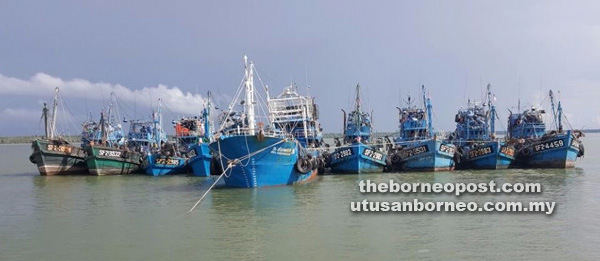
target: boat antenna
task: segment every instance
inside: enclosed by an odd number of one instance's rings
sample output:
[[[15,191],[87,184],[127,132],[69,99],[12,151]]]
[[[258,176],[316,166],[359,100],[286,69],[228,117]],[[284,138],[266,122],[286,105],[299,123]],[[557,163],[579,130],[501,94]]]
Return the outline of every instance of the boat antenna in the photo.
[[[468,71],[465,76],[464,94],[463,99],[463,104],[467,98],[467,94],[468,78]]]
[[[307,94],[310,98],[310,86],[308,78],[308,62],[309,61],[305,60],[305,77],[307,88]]]

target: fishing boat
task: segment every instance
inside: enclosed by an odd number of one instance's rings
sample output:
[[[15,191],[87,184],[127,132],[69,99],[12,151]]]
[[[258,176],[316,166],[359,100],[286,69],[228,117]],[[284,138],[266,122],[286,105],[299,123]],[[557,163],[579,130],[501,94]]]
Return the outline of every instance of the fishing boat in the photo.
[[[300,154],[307,160],[306,164],[310,164],[311,169],[317,169],[318,173],[324,173],[326,165],[327,150],[328,144],[324,143],[323,139],[322,128],[319,122],[319,110],[314,97],[300,95],[298,92],[298,86],[292,83],[289,86],[285,87],[281,93],[274,98],[268,97],[269,111],[270,117],[272,124],[272,128],[290,134],[299,144]]]
[[[464,169],[500,169],[507,168],[511,165],[515,158],[515,149],[513,144],[496,138],[495,127],[495,121],[497,118],[496,108],[493,102],[495,98],[491,92],[491,85],[487,84],[487,103],[473,102],[469,100],[467,108],[459,110],[455,117],[456,126],[456,130],[450,135],[449,140],[456,145],[456,153],[454,158],[457,168]]]
[[[220,125],[215,141],[211,142],[209,146],[215,157],[223,169],[223,173],[220,173],[219,178],[223,177],[226,186],[231,187],[250,188],[279,185],[289,185],[308,181],[314,179],[317,174],[317,170],[312,168],[307,154],[303,155],[303,151],[299,141],[290,133],[278,128],[268,114],[264,119],[267,123],[257,122],[256,110],[262,100],[254,86],[254,64],[244,56],[245,71],[242,85],[228,108],[220,117]],[[243,110],[238,112],[233,110],[241,93],[245,94],[245,99],[239,103]],[[294,114],[299,113],[306,115],[307,111],[302,108],[289,108]],[[268,112],[272,117],[270,105],[262,111]],[[265,89],[267,103],[269,100],[267,86]]]
[[[32,163],[35,163],[41,175],[55,175],[78,174],[87,174],[88,172],[84,160],[85,154],[80,146],[75,146],[58,136],[56,128],[56,123],[58,108],[59,88],[55,87],[52,112],[49,118],[49,110],[46,103],[44,103],[42,114],[44,120],[45,134],[44,138],[32,141],[32,148],[33,152],[29,158]]]
[[[150,146],[146,145],[145,159],[141,167],[146,175],[158,176],[178,174],[182,174],[187,173],[189,168],[187,164],[187,156],[182,154],[179,150],[178,143],[182,141],[180,136],[174,143],[167,140],[165,132],[163,131],[161,101],[159,98],[157,110],[154,114],[153,112],[152,132]]]
[[[151,150],[157,148],[156,139],[166,140],[166,136],[158,126],[158,117],[156,113],[152,113],[153,119],[149,121],[143,120],[123,121],[130,123],[129,131],[127,137],[127,142],[123,145],[104,143],[97,144],[92,142],[84,148],[88,156],[84,159],[90,173],[94,175],[120,175],[136,173],[141,171],[140,165],[144,162],[146,156]],[[102,128],[102,135],[106,140],[110,133],[110,129]],[[100,126],[110,126],[110,123],[104,123]]]
[[[555,127],[555,130],[547,131],[543,116],[546,110],[540,110],[533,107],[520,113],[510,113],[508,120],[508,138],[515,141],[517,154],[516,164],[520,167],[541,168],[570,168],[575,166],[576,158],[584,156],[584,146],[580,139],[585,136],[581,130],[570,130],[564,131],[562,121],[563,116],[561,103],[559,99],[557,109],[555,106],[555,98],[553,93],[550,89],[549,95]]]
[[[372,124],[370,115],[362,111],[361,107],[360,90],[360,85],[356,85],[356,97],[354,110],[347,114],[343,109],[344,125],[344,135],[343,144],[340,144],[331,155],[329,160],[329,164],[332,173],[378,173],[383,172],[386,162],[386,155],[374,146],[369,144],[371,137]]]
[[[209,91],[207,98],[207,103],[204,108],[202,113],[202,117],[199,120],[197,117],[184,119],[176,123],[176,138],[179,142],[180,146],[186,149],[189,156],[188,165],[191,167],[193,176],[208,177],[211,173],[211,166],[216,167],[217,163],[213,163],[213,158],[209,146],[208,146],[211,140],[211,124],[210,120],[211,100],[211,95]],[[219,170],[213,170],[214,174],[218,174]]]
[[[125,139],[122,126],[115,118],[115,110],[114,106],[116,102],[116,97],[114,93],[111,93],[110,100],[107,112],[107,118],[105,118],[105,112],[101,111],[100,121],[96,122],[90,115],[87,121],[82,123],[81,142],[81,147],[84,148],[91,143],[98,144],[106,144],[111,147],[116,146],[123,146],[125,143]],[[103,127],[102,124],[106,124]],[[102,135],[106,133],[106,136]]]
[[[394,141],[394,147],[389,153],[392,165],[392,170],[419,171],[442,171],[453,170],[455,165],[454,160],[454,155],[457,149],[453,144],[433,133],[432,116],[432,105],[430,97],[426,97],[425,88],[426,87],[422,86],[423,107],[421,108],[412,105],[413,101],[410,96],[408,97],[407,106],[403,108],[398,108],[400,119],[400,131],[399,135]]]

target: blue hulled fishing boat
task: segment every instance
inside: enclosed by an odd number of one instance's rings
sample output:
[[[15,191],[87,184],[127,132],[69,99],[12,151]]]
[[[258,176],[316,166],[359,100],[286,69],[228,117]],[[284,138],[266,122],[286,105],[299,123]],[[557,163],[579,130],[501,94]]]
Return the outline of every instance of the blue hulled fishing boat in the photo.
[[[495,121],[497,116],[492,94],[488,83],[487,89],[488,103],[471,102],[470,100],[466,109],[459,110],[455,117],[456,126],[456,130],[450,135],[449,140],[455,144],[458,152],[454,155],[457,168],[466,169],[498,169],[507,168],[511,165],[515,158],[515,147],[510,143],[496,139],[495,126]]]
[[[318,120],[319,116],[318,106],[313,97],[299,95],[297,86],[292,83],[287,87],[275,98],[268,98],[269,110],[272,128],[290,134],[299,144],[301,158],[301,162],[312,169],[317,169],[319,173],[324,173],[326,162],[325,157],[327,144],[323,142],[322,128]]]
[[[244,57],[245,67],[245,73],[242,85],[233,100],[228,111],[220,116],[220,127],[217,133],[218,137],[209,146],[223,171],[219,177],[223,176],[226,186],[246,188],[279,185],[288,185],[308,181],[317,176],[317,170],[312,165],[308,155],[303,155],[303,148],[298,140],[290,133],[282,129],[272,120],[275,114],[285,117],[285,115],[275,111],[270,104],[265,108],[269,115],[265,119],[268,123],[257,122],[256,108],[260,99],[254,85],[254,66],[252,62],[248,63],[247,57]],[[233,111],[239,97],[243,92],[246,98],[239,103],[244,109],[240,112]],[[289,110],[306,116],[306,108],[290,107]],[[266,101],[270,101],[267,88],[265,88],[267,94]]]
[[[386,165],[386,155],[373,145],[369,145],[372,127],[370,114],[362,112],[361,108],[360,89],[360,85],[356,85],[356,98],[354,110],[347,114],[343,109],[344,123],[344,134],[343,145],[339,146],[335,150],[330,156],[329,164],[332,173],[381,173]]]
[[[392,163],[392,170],[423,171],[444,171],[454,169],[454,155],[456,151],[456,146],[440,138],[433,134],[432,117],[432,106],[431,99],[425,95],[425,87],[422,86],[423,103],[424,107],[419,109],[417,106],[412,106],[412,101],[409,95],[406,108],[399,108],[400,120],[400,135],[395,140],[395,146],[390,152],[389,156]]]
[[[576,130],[574,131],[570,130],[564,132],[562,122],[562,106],[560,100],[556,109],[555,105],[553,91],[549,91],[549,96],[551,104],[554,122],[556,129],[551,131],[546,131],[546,125],[543,118],[544,110],[538,110],[532,107],[530,110],[526,110],[521,113],[511,113],[508,120],[508,137],[516,142],[517,157],[516,164],[521,167],[544,168],[565,168],[574,167],[576,159],[584,155],[584,148],[580,138],[584,136],[583,132]]]
[[[188,164],[191,169],[194,176],[208,177],[211,173],[211,167],[212,155],[208,146],[211,138],[210,113],[210,109],[211,105],[210,100],[211,95],[209,91],[208,99],[202,114],[201,118],[195,117],[185,118],[173,123],[175,123],[175,138],[180,149],[180,154],[188,156]]]
[[[178,148],[179,142],[181,142],[181,135],[178,139],[176,143],[170,142],[167,139],[162,124],[162,119],[161,100],[159,99],[157,110],[153,115],[153,132],[151,138],[153,139],[152,144],[156,146],[151,146],[146,155],[146,159],[142,167],[147,175],[158,176],[178,174],[183,174],[188,172],[187,157],[183,157]],[[186,142],[185,138],[182,142]]]

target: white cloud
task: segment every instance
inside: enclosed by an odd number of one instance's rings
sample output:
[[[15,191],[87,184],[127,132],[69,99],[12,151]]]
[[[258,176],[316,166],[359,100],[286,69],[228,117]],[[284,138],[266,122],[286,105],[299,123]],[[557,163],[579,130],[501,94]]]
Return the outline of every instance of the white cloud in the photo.
[[[37,119],[41,117],[41,110],[34,110],[18,108],[5,108],[2,112],[4,116],[8,119]]]
[[[87,80],[75,78],[76,79],[66,80],[43,73],[38,73],[28,79],[21,79],[5,76],[0,73],[0,95],[42,97],[47,98],[52,96],[56,86],[60,88],[61,97],[87,99],[101,101],[107,99],[110,93],[115,93],[116,97],[120,100],[127,103],[131,103],[135,102],[137,105],[150,107],[155,104],[160,97],[173,113],[189,114],[198,114],[204,103],[204,99],[201,95],[185,92],[176,87],[170,87],[160,84],[153,87],[145,87],[141,89],[131,89],[122,85],[100,82],[91,82]],[[12,113],[17,113],[19,110],[8,109]]]

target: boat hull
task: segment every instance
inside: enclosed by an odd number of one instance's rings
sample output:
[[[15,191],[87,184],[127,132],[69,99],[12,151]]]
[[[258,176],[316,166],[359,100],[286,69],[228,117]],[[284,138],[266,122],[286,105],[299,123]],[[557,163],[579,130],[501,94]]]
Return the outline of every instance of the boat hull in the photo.
[[[561,134],[536,141],[528,145],[523,146],[519,151],[517,164],[521,167],[534,168],[570,168],[575,167],[575,163],[578,156],[580,143],[574,138],[570,131],[565,134]]]
[[[85,150],[88,156],[85,158],[85,162],[90,173],[90,174],[99,176],[106,175],[122,175],[136,173],[140,172],[141,158],[140,154],[132,152],[126,152],[125,150],[101,146],[87,146]]]
[[[331,155],[329,164],[332,173],[350,174],[373,173],[382,173],[386,164],[386,155],[378,151],[371,146],[361,143],[357,143],[337,148]]]
[[[259,140],[256,136],[230,136],[226,137],[222,137],[209,145],[218,161],[227,164],[228,160],[238,159],[246,156],[252,154],[249,158],[243,159],[231,167],[223,177],[227,187],[250,188],[281,185],[289,185],[306,182],[315,178],[318,172],[315,168],[306,173],[300,173],[295,167],[298,157],[298,146],[296,142],[284,140],[282,138],[270,137],[263,137]],[[224,165],[222,169],[228,169]]]
[[[67,144],[59,141],[39,140],[33,140],[32,145],[33,152],[29,160],[36,165],[41,175],[59,175],[82,174],[88,174],[88,171],[84,161],[85,153],[80,147]]]
[[[457,168],[464,169],[505,169],[511,166],[515,158],[515,150],[514,146],[506,144],[505,142],[497,141],[487,141],[474,148],[469,148],[469,146],[461,146],[461,155],[462,153],[461,161],[457,164]]]
[[[207,177],[211,175],[211,166],[212,156],[208,144],[205,143],[194,146],[192,149],[195,151],[196,155],[188,160],[188,165],[191,167],[193,176]]]
[[[179,157],[169,157],[163,156],[159,154],[151,154],[148,155],[144,164],[144,171],[146,175],[159,176],[167,175],[184,174],[189,172],[189,167],[187,164],[187,159]]]
[[[400,156],[400,160],[394,163],[394,169],[406,171],[449,171],[454,169],[455,165],[454,159],[453,159],[456,148],[453,144],[448,143],[444,141],[434,139],[425,140],[412,142],[399,142],[398,145],[402,145],[403,149],[396,153]]]

